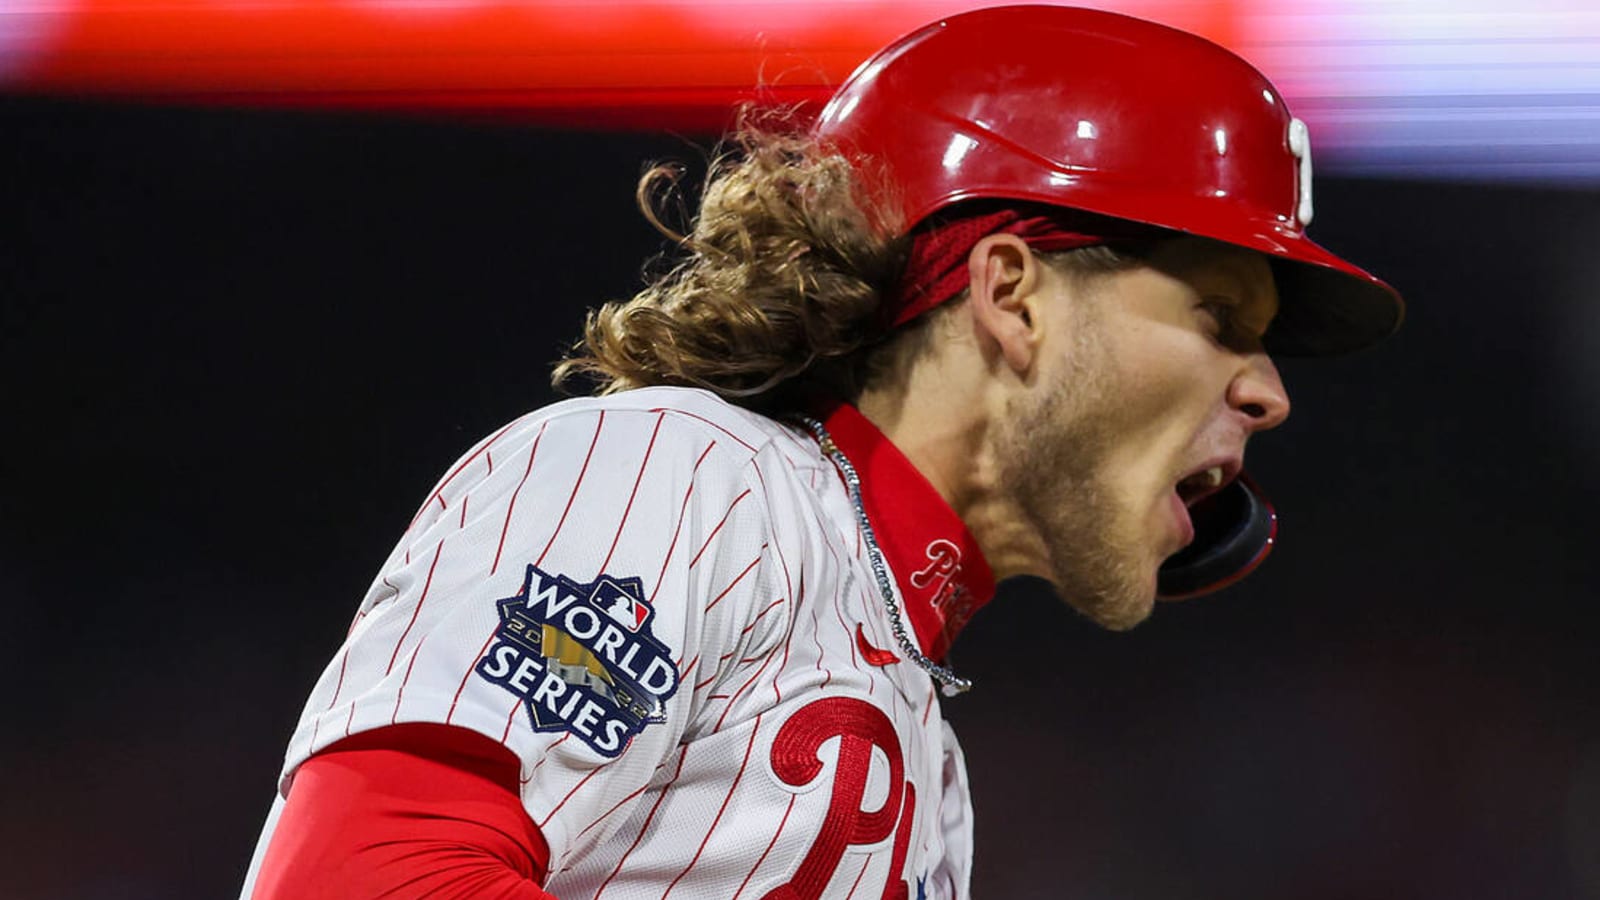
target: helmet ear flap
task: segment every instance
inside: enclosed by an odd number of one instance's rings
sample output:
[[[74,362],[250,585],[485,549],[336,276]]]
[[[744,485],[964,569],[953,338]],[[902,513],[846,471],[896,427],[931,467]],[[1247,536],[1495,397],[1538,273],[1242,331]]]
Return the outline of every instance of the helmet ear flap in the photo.
[[[1237,479],[1221,490],[1198,503],[1190,511],[1195,527],[1195,540],[1186,548],[1168,559],[1159,570],[1157,594],[1164,600],[1184,599],[1216,591],[1241,579],[1254,570],[1270,552],[1276,538],[1277,516],[1274,508],[1252,479],[1241,473]]]

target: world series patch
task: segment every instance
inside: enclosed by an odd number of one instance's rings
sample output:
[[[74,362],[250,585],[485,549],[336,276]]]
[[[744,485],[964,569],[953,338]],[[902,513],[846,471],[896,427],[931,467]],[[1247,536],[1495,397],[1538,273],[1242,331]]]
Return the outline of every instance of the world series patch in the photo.
[[[615,757],[648,725],[665,721],[664,704],[676,691],[680,676],[668,649],[651,631],[652,608],[644,598],[640,578],[619,578],[604,574],[590,582],[580,583],[529,564],[520,593],[497,601],[500,622],[490,648],[474,669],[480,676],[521,698],[535,732],[568,731],[604,757]]]

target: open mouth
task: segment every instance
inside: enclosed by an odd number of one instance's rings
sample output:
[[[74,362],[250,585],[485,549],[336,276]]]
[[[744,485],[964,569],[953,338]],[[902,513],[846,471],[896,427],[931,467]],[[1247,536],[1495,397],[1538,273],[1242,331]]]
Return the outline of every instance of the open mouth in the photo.
[[[1221,460],[1206,465],[1192,472],[1177,482],[1175,489],[1184,506],[1190,508],[1223,488],[1237,477],[1242,468],[1241,462],[1234,460]]]

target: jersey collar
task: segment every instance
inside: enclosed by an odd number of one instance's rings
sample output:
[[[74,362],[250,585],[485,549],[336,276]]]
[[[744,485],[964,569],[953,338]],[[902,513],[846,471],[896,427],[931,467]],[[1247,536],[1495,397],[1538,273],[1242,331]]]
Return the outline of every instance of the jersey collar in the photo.
[[[924,655],[941,664],[955,638],[973,614],[995,595],[995,579],[977,544],[961,520],[912,462],[871,422],[850,404],[840,404],[825,416],[824,425],[836,445],[858,471],[863,505],[877,542],[898,585],[907,617]]]

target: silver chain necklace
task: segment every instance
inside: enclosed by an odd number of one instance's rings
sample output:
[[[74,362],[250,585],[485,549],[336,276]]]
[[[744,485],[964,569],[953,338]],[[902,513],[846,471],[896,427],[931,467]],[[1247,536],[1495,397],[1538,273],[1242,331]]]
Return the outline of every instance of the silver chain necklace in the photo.
[[[821,449],[842,473],[852,505],[868,551],[868,557],[889,616],[891,627],[903,654],[939,684],[944,695],[951,698],[972,688],[972,682],[928,658],[920,650],[906,625],[890,579],[887,566],[862,502],[859,475],[847,456],[840,450],[820,421],[812,417],[800,416],[800,420],[817,440]]]

